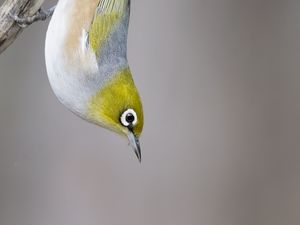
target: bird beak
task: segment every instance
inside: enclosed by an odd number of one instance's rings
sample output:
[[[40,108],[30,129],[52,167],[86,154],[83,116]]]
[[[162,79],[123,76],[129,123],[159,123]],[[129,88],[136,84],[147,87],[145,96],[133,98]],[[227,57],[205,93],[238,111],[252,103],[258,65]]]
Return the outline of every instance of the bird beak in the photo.
[[[135,153],[140,163],[141,161],[141,152],[139,140],[134,134],[132,131],[129,131],[128,134],[128,138],[131,146],[132,146]]]

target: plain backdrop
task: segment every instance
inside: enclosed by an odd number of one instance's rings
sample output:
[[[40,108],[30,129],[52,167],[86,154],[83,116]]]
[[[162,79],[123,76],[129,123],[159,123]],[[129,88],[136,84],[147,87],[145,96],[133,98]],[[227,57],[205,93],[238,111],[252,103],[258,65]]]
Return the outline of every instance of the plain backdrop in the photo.
[[[145,126],[141,142],[143,159],[140,165],[127,141],[115,134],[81,120],[60,104],[52,92],[47,79],[44,57],[44,42],[48,21],[36,23],[25,30],[14,43],[0,57],[0,225],[222,225],[300,225],[300,43],[300,0],[132,0],[132,9],[128,48],[129,61],[144,104]],[[46,7],[53,5],[56,1],[46,1]]]

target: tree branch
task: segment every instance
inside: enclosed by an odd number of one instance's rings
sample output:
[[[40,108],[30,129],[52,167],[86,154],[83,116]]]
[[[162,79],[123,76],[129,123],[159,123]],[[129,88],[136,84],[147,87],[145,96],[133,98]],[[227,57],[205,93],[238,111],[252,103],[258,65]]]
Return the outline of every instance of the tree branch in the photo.
[[[24,27],[20,26],[16,20],[16,18],[26,20],[26,18],[33,18],[40,12],[41,6],[45,0],[6,0],[0,8],[0,54],[13,42],[22,31]],[[32,20],[32,22],[36,21],[37,20]]]
[[[52,16],[56,7],[56,6],[53,7],[47,10],[46,11],[41,8],[32,16],[24,17],[21,18],[18,16],[10,14],[10,15],[15,21],[16,22],[23,28],[27,27],[27,26],[32,24],[33,23],[37,21],[44,20],[45,20],[49,17]]]

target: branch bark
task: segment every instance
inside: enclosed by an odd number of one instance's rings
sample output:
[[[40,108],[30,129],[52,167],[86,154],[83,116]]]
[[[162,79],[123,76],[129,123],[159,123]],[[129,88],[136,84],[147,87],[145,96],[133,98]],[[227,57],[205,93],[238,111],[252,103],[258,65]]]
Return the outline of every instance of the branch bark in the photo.
[[[14,43],[13,42],[22,31],[25,28],[23,28],[17,23],[15,21],[11,16],[11,15],[15,15],[21,17],[29,17],[35,15],[37,12],[41,7],[45,0],[6,0],[0,8],[0,55],[10,44]]]

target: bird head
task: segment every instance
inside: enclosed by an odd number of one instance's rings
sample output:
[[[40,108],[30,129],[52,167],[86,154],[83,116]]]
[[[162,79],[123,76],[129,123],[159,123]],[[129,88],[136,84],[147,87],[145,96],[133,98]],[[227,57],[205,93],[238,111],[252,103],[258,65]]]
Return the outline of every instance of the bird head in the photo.
[[[99,89],[96,94],[92,96],[88,104],[88,119],[94,123],[120,134],[128,137],[129,141],[135,152],[140,162],[141,160],[141,153],[139,141],[139,138],[142,132],[143,126],[143,112],[141,100],[131,75],[129,68],[127,68],[119,71],[108,79],[104,83]]]

